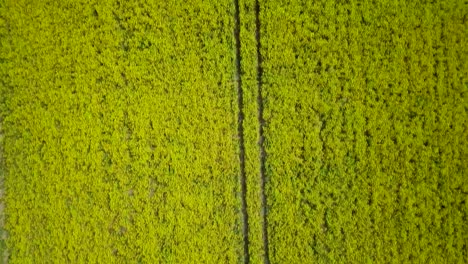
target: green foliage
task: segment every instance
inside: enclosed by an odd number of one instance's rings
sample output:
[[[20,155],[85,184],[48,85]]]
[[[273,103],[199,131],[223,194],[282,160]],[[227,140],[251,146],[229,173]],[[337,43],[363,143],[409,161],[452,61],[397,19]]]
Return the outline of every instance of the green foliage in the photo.
[[[232,2],[172,1],[13,1],[5,1],[1,14],[8,25],[8,39],[2,39],[1,59],[8,58],[8,65],[2,65],[1,72],[7,82],[2,85],[1,108],[5,136],[4,153],[6,168],[6,210],[10,263],[192,263],[233,263],[241,258],[242,239],[240,224],[238,175],[239,171],[236,110],[237,96],[233,81],[234,63],[232,28],[233,29]]]
[[[468,7],[463,1],[438,1],[434,3],[415,1],[326,1],[261,1],[262,51],[264,57],[265,127],[268,181],[267,189],[271,263],[302,263],[306,260],[328,263],[467,263],[468,215],[468,111],[468,22],[466,18]]]

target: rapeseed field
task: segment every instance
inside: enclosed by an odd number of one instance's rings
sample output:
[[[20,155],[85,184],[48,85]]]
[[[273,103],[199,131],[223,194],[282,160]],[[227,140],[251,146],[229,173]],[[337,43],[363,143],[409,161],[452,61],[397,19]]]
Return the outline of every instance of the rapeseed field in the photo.
[[[34,0],[0,0],[0,263],[468,263],[468,4],[461,0],[433,1],[340,1],[276,1],[254,0],[210,1]]]

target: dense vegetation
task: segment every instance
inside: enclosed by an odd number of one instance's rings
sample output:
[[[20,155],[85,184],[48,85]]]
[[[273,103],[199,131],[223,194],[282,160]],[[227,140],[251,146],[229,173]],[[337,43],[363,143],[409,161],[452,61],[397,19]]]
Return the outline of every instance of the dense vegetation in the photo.
[[[196,260],[201,263],[233,263],[241,258],[242,239],[240,228],[238,183],[237,98],[234,82],[233,23],[232,2],[174,1],[20,1],[2,1],[2,112],[4,137],[4,157],[7,170],[6,191],[8,242],[11,263],[44,263],[52,260],[57,263],[128,263],[133,262],[156,263],[162,262],[187,263]]]
[[[462,263],[468,262],[468,202],[468,19],[468,5],[462,1],[437,1],[433,3],[422,1],[289,1],[287,5],[279,1],[261,1],[261,39],[264,71],[266,160],[270,258],[272,263],[299,263],[306,258],[322,263]]]
[[[97,0],[63,1],[0,0],[0,225],[2,225],[5,206],[8,256],[11,263],[348,263],[468,263],[468,45],[468,5],[462,1],[359,1],[355,0],[287,1],[243,0],[227,1],[147,1]],[[5,234],[0,226],[0,251],[5,248]]]

